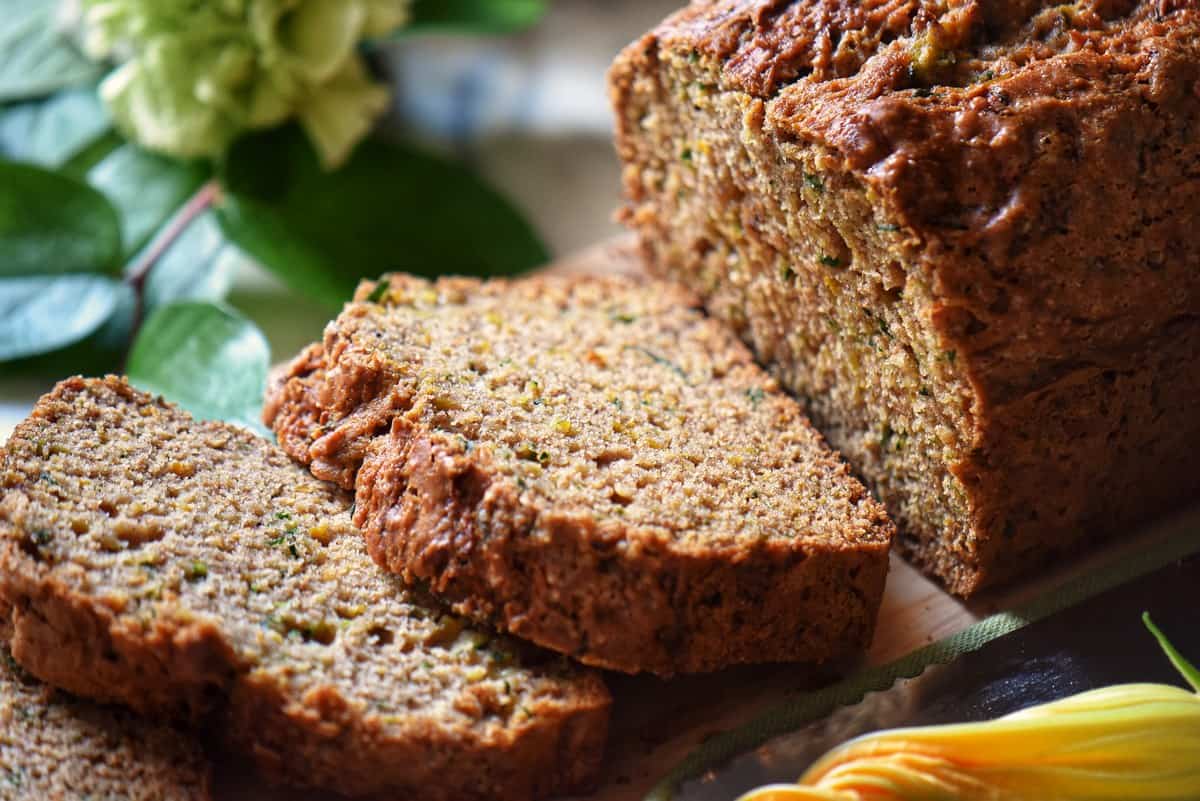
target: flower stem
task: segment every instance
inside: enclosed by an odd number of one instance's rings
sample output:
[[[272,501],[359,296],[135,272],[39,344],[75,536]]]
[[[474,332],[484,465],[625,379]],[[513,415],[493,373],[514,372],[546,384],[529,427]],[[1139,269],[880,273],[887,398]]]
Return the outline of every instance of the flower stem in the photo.
[[[1165,634],[1153,623],[1148,612],[1143,612],[1142,620],[1145,625],[1156,639],[1172,664],[1197,693],[1200,693],[1200,671],[1179,652],[1167,638]]]
[[[187,202],[169,221],[138,260],[129,268],[124,281],[135,292],[135,306],[131,339],[135,337],[143,321],[145,288],[148,278],[154,267],[197,218],[212,206],[219,193],[219,183],[214,177],[201,186]]]

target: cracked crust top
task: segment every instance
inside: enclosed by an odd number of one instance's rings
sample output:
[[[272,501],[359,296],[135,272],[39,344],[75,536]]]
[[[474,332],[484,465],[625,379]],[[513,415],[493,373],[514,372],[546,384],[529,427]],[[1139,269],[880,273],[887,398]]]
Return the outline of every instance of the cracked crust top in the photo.
[[[987,244],[994,255],[1016,246],[1063,202],[1050,187],[1064,179],[1064,163],[1105,163],[1104,153],[1120,151],[1126,114],[1195,102],[1200,95],[1200,7],[1192,0],[908,0],[717,0],[690,4],[624,52],[613,69],[614,94],[623,96],[638,76],[678,57],[712,66],[718,88],[764,100],[771,127],[794,145],[820,144],[859,175],[889,204],[888,218],[921,236]]]

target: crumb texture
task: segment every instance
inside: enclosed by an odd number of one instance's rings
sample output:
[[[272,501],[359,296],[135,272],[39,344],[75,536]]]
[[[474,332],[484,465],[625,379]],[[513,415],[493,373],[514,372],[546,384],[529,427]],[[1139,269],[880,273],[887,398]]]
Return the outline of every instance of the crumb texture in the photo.
[[[208,766],[198,746],[174,730],[144,722],[125,711],[108,709],[70,699],[44,686],[23,671],[10,656],[6,644],[0,647],[0,799],[7,801],[74,801],[85,798],[95,801],[210,801]]]
[[[1147,519],[1199,493],[1200,238],[1194,223],[1200,191],[1200,6],[1171,0],[1084,0],[1067,4],[1030,0],[795,0],[694,2],[625,50],[609,74],[627,202],[623,211],[653,269],[694,289],[712,315],[730,324],[885,503],[897,521],[902,552],[964,596],[1079,550],[1085,541]]]
[[[71,379],[59,385],[15,432],[0,463],[0,592],[13,606],[14,656],[39,678],[78,694],[223,731],[230,745],[249,754],[267,774],[285,782],[329,788],[350,795],[385,797],[408,793],[442,799],[540,796],[580,787],[594,777],[604,743],[609,697],[598,677],[440,611],[375,566],[350,518],[350,502],[338,488],[318,481],[266,441],[227,425],[198,420],[111,377],[104,380]]]
[[[413,582],[422,582],[466,612],[587,662],[627,671],[705,670],[736,662],[834,658],[866,645],[882,589],[891,526],[882,510],[727,328],[699,313],[695,296],[669,283],[640,284],[626,279],[535,278],[512,282],[447,279],[434,283],[396,275],[360,287],[357,298],[327,330],[324,343],[303,353],[269,399],[267,416],[286,448],[319,476],[356,487],[357,514],[377,559]]]

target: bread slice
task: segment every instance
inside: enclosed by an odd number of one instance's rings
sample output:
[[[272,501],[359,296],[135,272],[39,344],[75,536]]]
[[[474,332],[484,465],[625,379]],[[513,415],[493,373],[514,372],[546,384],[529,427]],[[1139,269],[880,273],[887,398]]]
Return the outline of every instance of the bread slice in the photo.
[[[470,626],[422,601],[371,562],[341,490],[316,480],[267,441],[225,424],[202,422],[115,379],[74,379],[59,384],[15,431],[0,462],[0,593],[13,607],[13,654],[30,672],[54,686],[100,701],[123,703],[142,713],[179,718],[218,732],[235,753],[247,753],[271,778],[357,796],[447,799],[526,798],[577,789],[595,776],[602,751],[610,699],[600,679],[557,658]]]
[[[360,287],[355,300],[327,330],[323,346],[301,354],[286,381],[272,391],[266,418],[290,452],[323,477],[356,486],[357,520],[377,561],[453,603],[456,610],[591,664],[623,671],[664,674],[710,670],[742,662],[830,660],[862,649],[870,640],[885,578],[892,526],[879,506],[730,332],[698,311],[695,296],[673,285],[616,279],[536,277],[512,282],[445,279],[434,283],[395,274]]]
[[[199,745],[172,729],[147,723],[122,710],[109,709],[71,699],[41,684],[21,669],[12,658],[7,644],[11,632],[8,608],[0,601],[0,799],[7,801],[75,801],[85,798],[95,801],[209,801],[209,767]]]
[[[882,0],[714,0],[692,3],[624,51],[610,73],[630,225],[637,230],[652,270],[701,292],[710,313],[732,325],[783,384],[802,398],[816,425],[877,491],[900,527],[899,546],[907,556],[964,596],[1076,551],[1089,537],[1127,529],[1200,494],[1200,135],[1200,7],[1190,0],[1108,0],[932,3]]]

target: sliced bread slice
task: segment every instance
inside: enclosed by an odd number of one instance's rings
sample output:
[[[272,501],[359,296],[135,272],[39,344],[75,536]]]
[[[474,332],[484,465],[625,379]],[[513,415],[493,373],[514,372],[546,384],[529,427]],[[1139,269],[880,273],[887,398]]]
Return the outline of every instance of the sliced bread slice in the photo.
[[[0,593],[13,607],[13,654],[35,676],[75,694],[206,725],[275,779],[354,795],[442,799],[525,798],[577,789],[595,776],[603,746],[610,698],[600,679],[556,657],[468,626],[418,598],[371,562],[342,491],[315,479],[268,442],[228,425],[200,421],[115,379],[76,379],[61,383],[16,430],[0,462]]]
[[[9,609],[0,601],[0,799],[7,801],[75,801],[85,798],[95,801],[209,801],[209,767],[197,743],[167,727],[149,724],[125,711],[105,708],[71,699],[36,681],[16,664],[8,650]]]
[[[870,641],[884,583],[892,526],[885,513],[730,332],[701,313],[693,295],[671,284],[608,278],[533,278],[516,281],[424,280],[395,275],[361,286],[355,300],[327,329],[324,344],[305,351],[271,391],[266,417],[289,452],[320,476],[357,488],[357,518],[376,561],[451,602],[456,610],[591,664],[623,671],[664,674],[710,670],[743,662],[829,660],[857,651]]]

